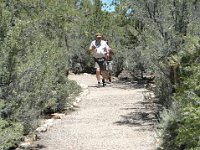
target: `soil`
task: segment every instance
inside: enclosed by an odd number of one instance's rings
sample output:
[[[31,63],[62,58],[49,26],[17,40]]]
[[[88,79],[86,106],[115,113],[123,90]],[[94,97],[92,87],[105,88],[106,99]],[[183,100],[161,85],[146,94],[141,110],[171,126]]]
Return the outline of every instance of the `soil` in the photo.
[[[150,92],[144,88],[144,85],[130,82],[113,80],[111,84],[108,84],[104,87],[97,88],[97,83],[95,75],[86,74],[76,75],[70,74],[69,79],[77,81],[80,85],[85,86],[88,91],[87,95],[82,96],[81,101],[76,105],[76,110],[69,114],[64,116],[60,121],[56,121],[53,126],[49,128],[47,132],[41,133],[39,134],[40,140],[35,142],[43,148],[39,149],[50,150],[155,150],[156,145],[155,138],[155,130],[154,130],[156,119],[154,113],[154,109],[150,102],[144,97]]]

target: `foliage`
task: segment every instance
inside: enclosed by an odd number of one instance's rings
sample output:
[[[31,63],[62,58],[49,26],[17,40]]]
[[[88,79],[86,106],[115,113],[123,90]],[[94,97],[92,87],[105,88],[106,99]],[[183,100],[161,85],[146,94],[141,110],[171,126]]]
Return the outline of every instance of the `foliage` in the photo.
[[[4,149],[15,148],[17,146],[18,142],[20,142],[22,138],[23,132],[23,128],[22,124],[18,123],[14,122],[16,123],[11,123],[5,120],[0,119],[0,138],[1,136],[0,141],[0,149]]]
[[[177,147],[173,149],[196,149],[200,146],[199,143],[200,127],[199,129],[200,123],[200,98],[199,87],[200,67],[198,63],[200,54],[199,47],[199,40],[196,36],[185,39],[185,46],[179,54],[177,60],[179,60],[181,70],[179,76],[180,82],[175,85],[175,92],[173,96],[174,101],[178,104],[178,109],[173,110],[170,108],[168,113],[163,114],[162,120],[164,121],[160,124],[165,124],[171,120],[165,118],[172,112],[177,112],[173,116],[177,118],[173,120],[172,119],[171,123],[161,129],[166,130],[162,133],[164,142],[162,146],[166,149],[170,149],[171,147]],[[166,138],[170,136],[172,138]]]
[[[80,89],[75,82],[68,80],[65,75],[68,70],[72,69],[75,73],[86,72],[92,72],[93,60],[92,56],[88,50],[90,42],[93,40],[96,32],[101,32],[109,43],[114,52],[113,65],[113,72],[116,77],[124,69],[135,71],[139,68],[144,71],[150,70],[156,74],[154,92],[164,110],[161,114],[159,129],[162,134],[164,147],[170,149],[196,149],[199,145],[199,140],[197,137],[199,133],[199,86],[200,77],[199,73],[200,51],[199,44],[200,2],[196,0],[187,1],[185,0],[147,0],[112,0],[116,10],[113,12],[102,11],[102,2],[99,0],[66,0],[51,1],[49,0],[23,0],[13,1],[9,0],[5,1],[1,0],[0,3],[0,120],[1,124],[0,133],[0,141],[3,142],[4,149],[8,149],[17,143],[21,138],[23,134],[27,134],[38,126],[38,119],[44,114],[62,110],[71,103],[70,95],[79,93]],[[3,134],[8,131],[12,134],[11,138],[5,139]]]
[[[174,96],[175,99],[181,103],[182,107],[182,111],[181,124],[178,130],[177,143],[178,144],[185,144],[187,149],[195,148],[196,147],[200,146],[199,143],[200,127],[199,129],[200,123],[200,92],[199,94],[200,86],[199,82],[200,76],[200,67],[197,62],[199,60],[200,48],[199,43],[199,39],[195,37],[187,38],[188,44],[185,48],[185,51],[182,52],[181,57],[182,74],[180,75],[183,80],[182,81],[176,88],[177,92]]]
[[[178,128],[180,121],[180,112],[179,105],[177,103],[173,103],[170,109],[164,109],[162,112],[160,117],[163,118],[159,121],[161,122],[158,124],[158,137],[162,139],[162,144],[161,146],[160,144],[158,149],[162,149],[169,150],[173,147],[173,149],[177,149],[179,148],[175,143],[174,137],[176,137],[178,133]]]
[[[78,94],[80,91],[80,87],[75,82],[68,80],[65,74],[69,67],[68,63],[70,50],[68,48],[67,33],[71,33],[72,27],[71,23],[74,16],[71,14],[75,9],[67,4],[63,1],[56,2],[48,1],[31,1],[22,0],[18,1],[1,1],[0,4],[1,7],[0,12],[1,16],[0,27],[1,31],[0,40],[1,43],[0,48],[1,57],[0,55],[0,96],[2,105],[1,108],[1,115],[0,119],[2,125],[0,129],[1,134],[0,139],[3,149],[8,149],[19,142],[24,134],[27,134],[35,129],[39,125],[38,121],[43,115],[57,111],[62,111],[72,100],[68,98],[72,94]],[[4,137],[9,132],[11,136]]]
[[[154,70],[156,77],[155,81],[156,87],[154,90],[155,94],[159,101],[167,111],[163,112],[163,116],[161,118],[161,126],[160,133],[162,131],[163,142],[164,149],[194,149],[198,147],[199,141],[197,136],[199,133],[198,125],[199,119],[199,97],[197,94],[199,91],[199,62],[199,37],[198,39],[199,31],[199,12],[195,12],[199,9],[199,1],[187,1],[183,0],[165,1],[163,0],[159,1],[155,0],[145,1],[142,0],[138,1],[125,1],[117,0],[117,9],[124,13],[123,18],[125,15],[127,20],[124,24],[127,29],[127,24],[131,26],[130,30],[132,34],[136,33],[138,41],[136,45],[126,44],[128,46],[135,50],[140,49],[141,54],[136,51],[132,52],[128,51],[128,55],[131,58],[125,60],[127,66],[133,68],[132,64],[140,62]],[[177,103],[179,109],[173,109],[173,103]],[[133,42],[134,40],[133,36],[126,39]],[[135,20],[135,24],[131,24],[132,19]],[[175,114],[170,120],[170,114]],[[124,32],[127,36],[129,32]],[[190,136],[189,141],[187,136]],[[134,19],[131,16],[134,15]],[[138,57],[134,58],[134,55]]]

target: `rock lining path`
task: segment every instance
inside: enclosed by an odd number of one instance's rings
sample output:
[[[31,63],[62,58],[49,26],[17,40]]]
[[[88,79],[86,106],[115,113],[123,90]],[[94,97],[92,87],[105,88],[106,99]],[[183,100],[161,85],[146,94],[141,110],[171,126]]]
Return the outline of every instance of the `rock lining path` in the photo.
[[[83,74],[81,75],[69,75],[69,79],[75,80],[80,84],[87,86],[88,94],[82,97],[82,100],[78,104],[79,108],[75,111],[68,115],[64,116],[61,120],[56,122],[48,131],[39,135],[40,139],[37,143],[43,146],[43,150],[155,150],[154,125],[155,116],[152,110],[148,106],[148,102],[144,100],[144,93],[148,91],[136,84],[113,81],[113,83],[105,87],[97,88],[95,75]]]

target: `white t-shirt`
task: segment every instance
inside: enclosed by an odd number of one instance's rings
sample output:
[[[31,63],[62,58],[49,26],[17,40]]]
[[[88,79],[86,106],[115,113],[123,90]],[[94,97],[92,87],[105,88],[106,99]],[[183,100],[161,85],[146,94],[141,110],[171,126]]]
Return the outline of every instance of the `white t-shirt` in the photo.
[[[93,55],[95,58],[100,58],[105,57],[105,52],[106,54],[109,50],[109,47],[106,42],[107,41],[101,40],[98,44],[96,40],[95,40],[93,41],[92,41],[90,45],[90,49],[92,49],[92,46],[95,46],[96,47],[96,51],[95,49]]]

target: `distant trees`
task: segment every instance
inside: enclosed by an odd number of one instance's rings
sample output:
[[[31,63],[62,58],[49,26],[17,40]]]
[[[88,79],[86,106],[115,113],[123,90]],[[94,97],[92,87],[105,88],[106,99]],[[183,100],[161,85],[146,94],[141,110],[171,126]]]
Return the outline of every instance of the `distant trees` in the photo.
[[[22,136],[33,130],[38,124],[37,120],[41,117],[42,114],[63,110],[65,106],[69,105],[71,100],[68,95],[79,93],[80,89],[74,82],[68,80],[65,76],[66,71],[70,69],[77,73],[84,72],[90,72],[93,65],[93,60],[91,55],[88,50],[89,45],[96,32],[101,32],[105,39],[109,41],[109,45],[115,52],[114,58],[113,71],[117,77],[124,68],[134,72],[138,68],[142,71],[148,71],[153,72],[156,76],[155,81],[156,87],[154,90],[156,97],[166,110],[161,113],[162,118],[160,119],[163,142],[162,146],[166,149],[190,149],[198,147],[199,137],[199,94],[199,61],[200,3],[198,0],[147,0],[112,0],[116,10],[112,12],[101,11],[102,3],[100,0],[61,0],[55,1],[47,0],[39,1],[22,0],[14,1],[8,0],[6,1],[0,1],[0,149],[8,149],[16,145],[20,141]],[[6,135],[9,131],[10,135]]]

